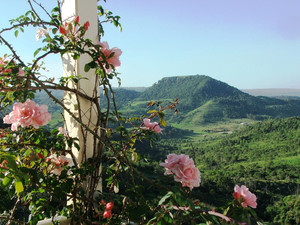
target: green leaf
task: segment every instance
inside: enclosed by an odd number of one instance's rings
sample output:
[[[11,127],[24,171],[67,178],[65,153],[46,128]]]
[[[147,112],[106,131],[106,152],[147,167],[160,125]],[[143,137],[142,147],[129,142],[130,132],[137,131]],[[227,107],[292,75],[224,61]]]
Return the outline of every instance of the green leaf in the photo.
[[[104,14],[104,10],[102,6],[100,5],[98,5],[98,9],[99,11],[98,15],[101,16]]]
[[[255,219],[258,219],[256,212],[252,209],[249,209],[250,213],[252,214]]]
[[[159,205],[163,204],[166,200],[172,196],[173,192],[170,191],[163,197],[162,198],[159,202],[158,205]]]
[[[87,64],[91,67],[89,68],[95,68],[99,65],[94,61],[92,61],[89,63]]]
[[[52,31],[53,34],[56,34],[58,30],[57,28],[53,28]]]
[[[155,101],[150,101],[152,102],[147,103],[147,106],[153,106],[155,103]]]
[[[6,176],[3,180],[3,182],[2,182],[4,186],[6,186],[10,184],[11,183],[11,179],[10,178]]]
[[[175,196],[175,199],[177,203],[181,206],[187,205],[186,204],[186,199],[181,196],[180,192],[177,192]]]
[[[166,124],[165,120],[161,119],[160,118],[159,122],[162,126],[166,127]]]
[[[54,7],[56,8],[53,8],[52,12],[59,12],[59,7]]]
[[[16,30],[14,34],[16,38],[17,36],[18,38],[19,31],[20,30]]]
[[[85,72],[88,72],[90,70],[90,66],[87,64],[85,64],[84,69]]]
[[[171,217],[169,215],[165,215],[163,218],[164,222],[166,222],[168,224],[172,224],[172,220],[173,221]]]
[[[116,129],[116,131],[121,132],[121,131],[125,131],[126,130],[125,127],[122,126],[118,126]]]
[[[6,159],[8,162],[7,166],[9,167],[7,168],[10,168],[14,170],[17,170],[16,158],[13,156],[6,155]]]
[[[17,192],[18,197],[20,193],[24,191],[24,189],[23,185],[21,181],[17,180],[16,182],[15,180],[15,188]]]
[[[159,112],[159,116],[162,120],[163,119],[165,115],[164,112],[160,111]]]
[[[138,154],[136,152],[132,152],[132,157],[131,155],[132,161],[136,163],[138,160]]]
[[[150,223],[154,221],[158,218],[156,217],[152,218],[152,219],[148,221],[147,225],[151,225],[153,223]]]
[[[188,204],[191,208],[193,210],[195,210],[195,206],[192,200],[190,199],[186,199],[186,200]]]
[[[129,142],[130,147],[132,148],[135,144],[136,143],[136,139],[130,139]]]
[[[157,113],[159,111],[155,110],[150,110],[146,113],[150,114],[153,113]]]
[[[80,147],[78,143],[76,142],[73,143],[75,148],[79,151],[80,149]]]

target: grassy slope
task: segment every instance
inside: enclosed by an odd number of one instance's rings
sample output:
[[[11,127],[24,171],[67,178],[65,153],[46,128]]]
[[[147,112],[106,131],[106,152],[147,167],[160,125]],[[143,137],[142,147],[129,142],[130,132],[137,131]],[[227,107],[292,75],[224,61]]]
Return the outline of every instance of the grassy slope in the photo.
[[[300,182],[300,118],[277,119],[261,122],[251,125],[239,131],[221,138],[210,140],[193,142],[194,148],[194,153],[190,145],[186,143],[181,145],[182,151],[190,155],[195,153],[196,163],[202,172],[202,193],[207,192],[208,199],[205,195],[201,196],[206,200],[208,204],[218,205],[225,200],[232,197],[226,194],[231,191],[229,187],[233,188],[234,184],[246,184],[258,197],[258,215],[265,220],[270,221],[276,216],[271,213],[267,209],[273,206],[275,202],[280,201],[285,196],[294,195],[297,193]]]

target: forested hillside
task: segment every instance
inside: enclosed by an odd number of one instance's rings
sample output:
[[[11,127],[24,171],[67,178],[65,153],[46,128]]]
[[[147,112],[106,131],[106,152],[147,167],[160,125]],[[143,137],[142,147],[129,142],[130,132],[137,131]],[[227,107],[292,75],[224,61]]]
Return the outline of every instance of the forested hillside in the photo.
[[[200,143],[195,146],[196,156],[196,160],[203,170],[207,170],[206,176],[210,181],[206,183],[207,187],[217,186],[219,190],[224,190],[222,183],[225,179],[230,183],[245,183],[257,190],[259,201],[259,215],[266,220],[283,224],[299,224],[300,212],[299,188],[300,182],[300,117],[284,119],[278,119],[261,122],[251,125],[240,131],[216,141],[204,143]],[[289,203],[286,202],[289,198]]]
[[[172,152],[183,153],[194,156],[196,163],[202,173],[202,184],[198,194],[207,204],[217,206],[221,205],[231,198],[229,194],[232,187],[236,184],[245,184],[258,195],[258,215],[265,221],[270,221],[274,224],[300,224],[300,198],[299,194],[300,176],[300,118],[298,117],[283,119],[273,119],[250,125],[241,130],[237,131],[230,135],[223,136],[216,139],[201,139],[201,141],[194,141],[188,138],[189,133],[185,133],[185,137],[181,139],[178,136],[173,139],[162,139],[153,151],[154,160],[161,155],[167,154]],[[146,155],[151,158],[151,150],[147,151]]]
[[[232,198],[231,193],[235,184],[246,184],[258,197],[258,208],[257,213],[261,220],[271,222],[271,224],[300,224],[300,198],[299,194],[300,180],[300,117],[295,117],[284,119],[273,119],[250,125],[230,135],[226,135],[215,139],[208,138],[199,140],[192,138],[194,134],[191,132],[169,127],[165,129],[164,137],[152,148],[146,142],[137,144],[137,151],[150,162],[157,161],[153,165],[158,165],[168,153],[187,154],[193,157],[202,174],[202,181],[201,186],[194,194],[207,204],[214,207],[218,207],[223,205]]]

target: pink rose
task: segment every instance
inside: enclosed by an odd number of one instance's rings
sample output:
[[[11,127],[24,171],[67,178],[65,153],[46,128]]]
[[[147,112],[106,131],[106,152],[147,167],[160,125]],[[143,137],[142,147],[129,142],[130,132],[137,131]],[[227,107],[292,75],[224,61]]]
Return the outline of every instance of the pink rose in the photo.
[[[157,122],[152,122],[151,124],[150,119],[146,118],[144,118],[143,122],[145,126],[146,127],[141,127],[141,129],[147,130],[151,130],[155,132],[156,133],[160,133],[162,130],[158,124]]]
[[[174,167],[175,165],[179,163],[180,159],[180,156],[175,154],[170,154],[167,156],[167,160],[166,158],[165,163],[160,163],[160,165],[165,167],[166,169],[165,175],[168,174],[172,174],[172,173],[169,169]]]
[[[173,154],[169,154],[166,159],[164,163],[160,163],[161,166],[165,167],[166,171],[165,171],[164,175],[174,174],[174,180],[181,183],[183,187],[189,187],[191,191],[194,187],[199,187],[200,185],[201,180],[201,176],[200,172],[196,166],[194,165],[194,161],[184,154],[179,155]]]
[[[36,104],[34,116],[33,117],[31,123],[32,126],[37,129],[40,126],[42,126],[48,123],[51,119],[51,115],[52,114],[48,113],[48,106],[44,105],[38,106],[40,105]]]
[[[251,193],[248,188],[244,185],[243,184],[240,188],[237,184],[236,186],[235,184],[234,191],[233,195],[235,199],[239,200],[241,197],[243,202],[241,202],[242,207],[245,208],[248,206],[253,207],[251,208],[256,208],[257,206],[257,201],[256,203],[257,198],[255,194]]]
[[[8,124],[12,124],[11,128],[14,132],[15,131],[17,130],[18,126],[27,127],[31,125],[36,129],[40,126],[47,124],[51,119],[51,115],[48,111],[48,106],[44,105],[40,106],[33,101],[29,99],[27,99],[24,103],[20,103],[20,102],[15,103],[13,107],[13,111],[4,117],[3,121]]]
[[[13,111],[4,117],[3,121],[8,124],[12,124],[11,129],[14,131],[16,131],[18,126],[20,126],[25,127],[30,126],[32,118],[34,114],[35,103],[29,99],[25,101],[27,102],[22,103],[16,102],[18,103],[14,103],[13,110]]]
[[[63,155],[58,156],[55,154],[53,154],[46,158],[46,162],[48,162],[50,161],[51,163],[48,169],[50,172],[59,176],[60,176],[62,171],[64,170],[66,166],[70,166],[70,167],[74,166],[74,163],[72,159]]]
[[[113,69],[117,69],[120,67],[121,63],[119,58],[122,53],[122,52],[119,48],[115,47],[111,49],[110,50],[109,46],[107,42],[98,43],[101,45],[101,51],[104,55],[107,63],[106,64],[104,61],[103,66],[107,74],[111,73]],[[99,60],[102,62],[103,60],[104,59],[100,56]]]

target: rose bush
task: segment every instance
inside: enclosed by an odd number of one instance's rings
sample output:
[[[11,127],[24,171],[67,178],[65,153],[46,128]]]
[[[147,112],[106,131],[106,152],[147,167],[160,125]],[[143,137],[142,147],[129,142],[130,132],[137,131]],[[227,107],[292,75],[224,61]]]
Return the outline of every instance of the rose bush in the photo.
[[[166,161],[159,164],[166,169],[164,174],[174,176],[175,183],[166,177],[147,176],[142,172],[141,165],[142,160],[136,150],[136,143],[145,140],[153,141],[164,130],[160,128],[165,125],[165,110],[173,110],[177,113],[178,98],[163,107],[160,102],[149,102],[147,106],[151,108],[146,116],[126,118],[119,114],[111,84],[111,79],[120,79],[116,71],[121,64],[120,58],[122,51],[116,47],[110,49],[107,42],[94,43],[85,36],[90,25],[89,21],[81,22],[79,17],[63,20],[61,16],[61,1],[57,1],[58,5],[49,12],[35,1],[27,0],[31,9],[23,15],[11,21],[11,27],[0,30],[0,43],[7,46],[11,55],[4,55],[0,60],[0,101],[2,110],[13,104],[13,110],[4,117],[4,123],[11,124],[11,129],[1,130],[0,139],[1,148],[0,153],[0,178],[9,195],[15,203],[7,215],[1,215],[0,219],[10,223],[27,224],[35,224],[45,218],[54,218],[59,215],[69,217],[72,224],[195,224],[212,221],[218,224],[225,222],[241,223],[248,220],[249,215],[256,215],[245,206],[256,207],[256,197],[244,186],[235,188],[235,199],[223,213],[215,211],[202,205],[200,199],[193,199],[192,190],[200,186],[201,175],[192,158],[184,154],[168,154]],[[85,73],[93,71],[95,83],[91,88],[93,94],[89,94],[79,86],[82,80],[91,79],[82,74],[75,73],[61,77],[56,83],[54,78],[41,75],[44,61],[50,54],[59,54],[63,57],[77,60],[86,53],[91,59],[84,67]],[[34,59],[28,63],[22,60],[8,40],[3,37],[4,33],[14,30],[16,36],[30,26],[37,28],[36,39],[41,40],[44,46],[34,51]],[[64,120],[64,128],[59,127],[50,131],[42,127],[50,121],[51,116],[46,105],[39,105],[32,100],[37,92],[43,90],[73,121],[73,128]],[[102,23],[110,22],[121,29],[119,21],[120,17],[98,5],[99,25],[99,37],[102,38],[104,34]],[[65,91],[64,99],[57,99],[50,91],[55,89]],[[92,120],[86,112],[91,109],[96,115],[97,121]],[[104,98],[108,104],[104,108],[99,102],[99,98]],[[83,106],[78,99],[83,99],[89,103],[89,107]],[[37,13],[40,9],[47,12],[45,18]],[[99,97],[98,90],[100,85],[105,95]],[[72,134],[77,128],[81,132],[79,137]],[[93,144],[90,156],[87,147],[89,143]]]

